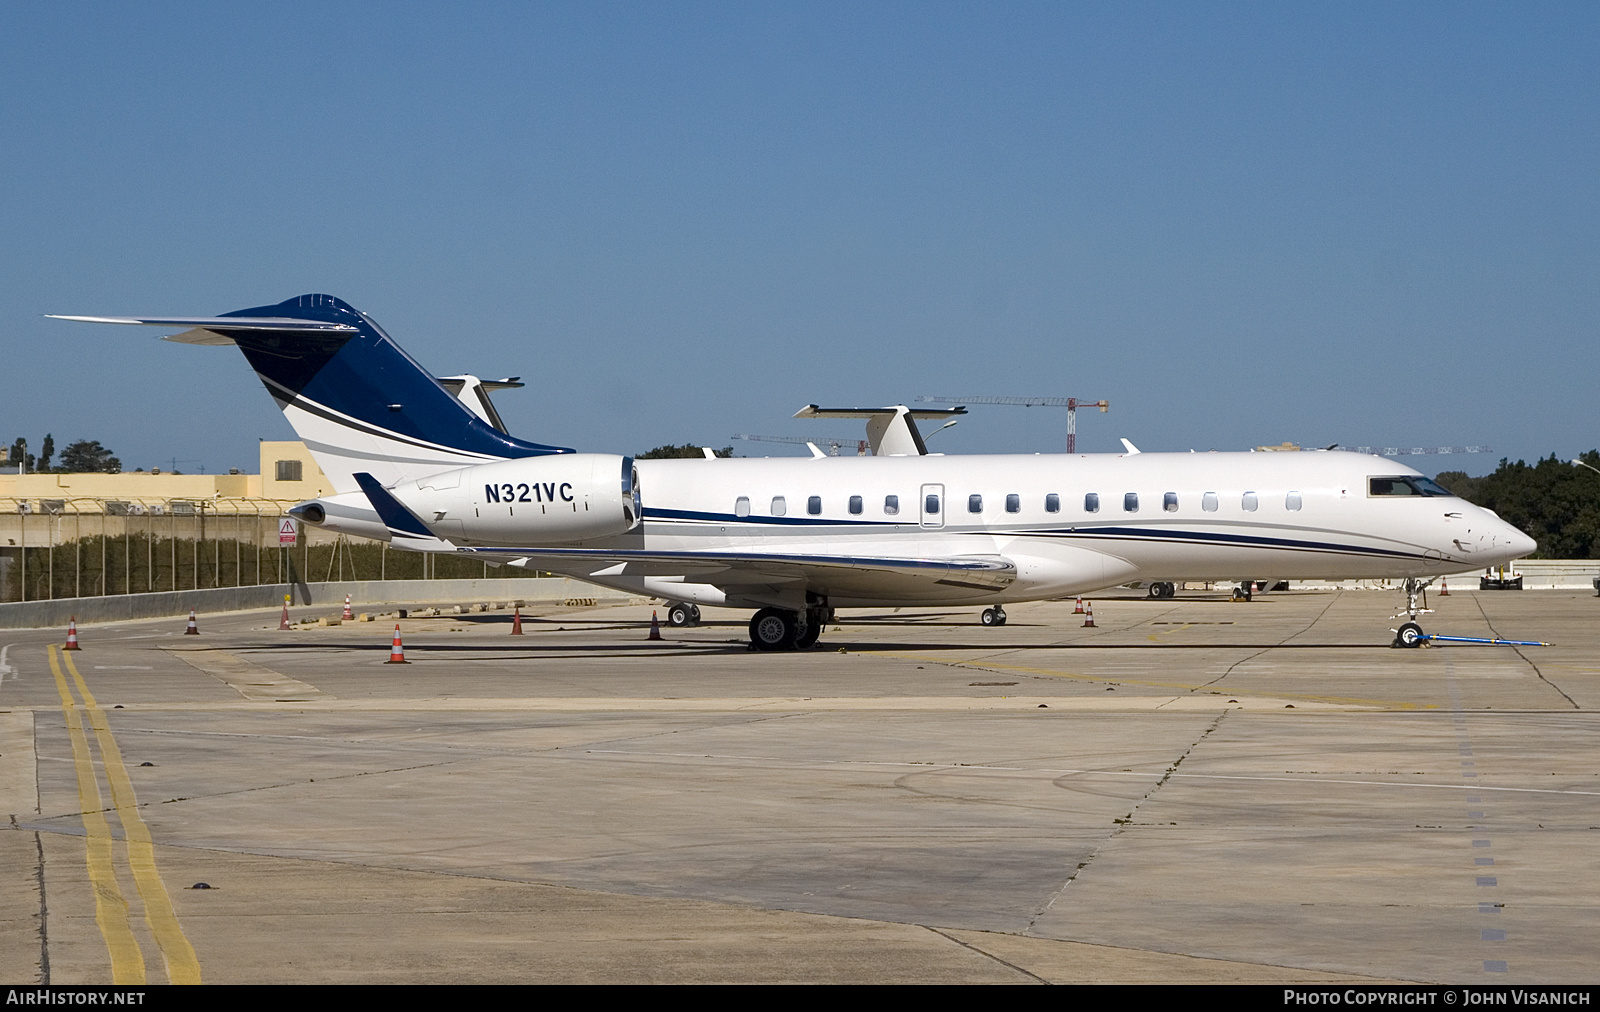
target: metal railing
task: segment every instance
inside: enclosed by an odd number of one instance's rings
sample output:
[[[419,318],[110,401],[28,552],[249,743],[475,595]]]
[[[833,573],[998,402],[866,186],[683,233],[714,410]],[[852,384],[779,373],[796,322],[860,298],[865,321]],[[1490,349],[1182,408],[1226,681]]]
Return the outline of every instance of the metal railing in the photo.
[[[0,601],[21,601],[334,580],[456,579],[488,576],[488,565],[480,561],[391,551],[387,543],[350,538],[303,526],[286,512],[295,502],[249,498],[173,499],[78,497],[56,498],[0,497]],[[280,544],[280,528],[286,520],[293,525],[295,545]]]

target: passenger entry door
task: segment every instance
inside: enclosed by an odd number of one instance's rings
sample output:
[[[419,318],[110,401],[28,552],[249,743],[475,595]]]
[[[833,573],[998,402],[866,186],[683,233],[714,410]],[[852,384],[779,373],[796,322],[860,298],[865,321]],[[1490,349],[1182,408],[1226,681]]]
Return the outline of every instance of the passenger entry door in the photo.
[[[941,528],[944,524],[944,486],[940,484],[924,484],[921,488],[919,507],[921,514],[921,526],[925,528]]]

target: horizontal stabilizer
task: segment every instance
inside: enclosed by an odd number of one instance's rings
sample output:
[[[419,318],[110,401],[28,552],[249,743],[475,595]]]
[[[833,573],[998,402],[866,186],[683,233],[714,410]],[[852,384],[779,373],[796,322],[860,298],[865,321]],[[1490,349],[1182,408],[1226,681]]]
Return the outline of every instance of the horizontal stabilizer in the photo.
[[[171,328],[195,328],[206,332],[219,331],[308,332],[355,335],[359,331],[356,327],[338,323],[288,318],[260,317],[105,317],[46,314],[48,318],[92,323],[153,326]],[[183,343],[230,344],[235,343],[230,339],[221,340],[188,340]],[[186,335],[175,335],[182,339]]]
[[[899,405],[871,408],[823,408],[812,403],[801,409],[792,417],[801,418],[870,418],[881,415],[893,416],[906,406]],[[964,415],[968,413],[967,407],[962,406],[951,408],[929,409],[920,408],[907,410],[908,417],[923,419],[938,419]]]

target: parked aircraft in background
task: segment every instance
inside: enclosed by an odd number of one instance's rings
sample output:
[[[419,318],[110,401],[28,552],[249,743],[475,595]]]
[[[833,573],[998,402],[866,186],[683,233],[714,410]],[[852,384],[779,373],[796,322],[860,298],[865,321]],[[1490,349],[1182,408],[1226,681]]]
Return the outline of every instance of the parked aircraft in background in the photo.
[[[188,329],[169,340],[238,346],[339,493],[292,509],[307,524],[388,541],[397,549],[465,554],[498,564],[564,573],[596,584],[698,605],[751,609],[751,642],[766,651],[812,645],[832,608],[982,605],[984,624],[1004,625],[1006,603],[1069,596],[1140,580],[1384,578],[1403,579],[1412,591],[1427,578],[1500,564],[1533,551],[1533,539],[1412,470],[1379,457],[1338,451],[1287,453],[1137,453],[1053,455],[928,455],[917,451],[868,457],[639,460],[524,441],[506,433],[494,413],[471,410],[444,385],[415,362],[371,318],[330,295],[309,295],[217,317],[60,317],[67,319]],[[1399,639],[1412,646],[1422,633],[1414,620],[1401,627]],[[910,419],[897,411],[885,425]]]

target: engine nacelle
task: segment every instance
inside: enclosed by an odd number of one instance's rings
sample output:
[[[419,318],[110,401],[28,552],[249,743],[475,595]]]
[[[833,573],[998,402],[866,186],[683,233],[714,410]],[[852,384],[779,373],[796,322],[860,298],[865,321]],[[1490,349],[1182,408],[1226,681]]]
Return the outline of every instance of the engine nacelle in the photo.
[[[636,471],[631,457],[597,454],[554,454],[501,461],[445,472],[396,485],[390,492],[437,535],[459,545],[532,546],[578,541],[625,533],[639,524],[642,514]]]

